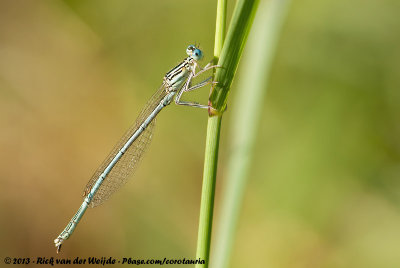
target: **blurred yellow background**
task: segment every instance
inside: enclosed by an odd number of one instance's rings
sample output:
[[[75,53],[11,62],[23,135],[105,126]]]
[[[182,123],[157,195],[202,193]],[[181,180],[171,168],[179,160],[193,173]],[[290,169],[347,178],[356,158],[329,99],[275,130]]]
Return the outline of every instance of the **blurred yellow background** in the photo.
[[[283,29],[272,71],[257,140],[257,145],[234,248],[233,267],[400,267],[400,126],[399,122],[400,110],[400,2],[391,0],[374,1],[346,0],[312,1],[293,1]],[[212,1],[139,1],[124,0],[48,1],[3,1],[0,7],[0,257],[22,257],[55,256],[54,240],[81,204],[83,190],[91,175],[136,117],[146,101],[159,86],[165,73],[184,58],[187,45],[199,42],[205,54],[203,65],[212,58],[216,3]],[[123,188],[102,206],[88,210],[72,237],[65,244],[59,257],[98,256],[149,258],[194,258],[195,254],[207,115],[205,111],[172,105],[159,115],[153,141],[135,174]],[[216,201],[215,220],[218,220],[219,195],[224,184],[225,165],[229,157],[229,125],[235,122],[230,116],[229,108],[223,121]],[[194,98],[205,103],[208,95],[206,88]],[[253,71],[239,69],[238,75]],[[234,86],[230,98],[236,97]]]

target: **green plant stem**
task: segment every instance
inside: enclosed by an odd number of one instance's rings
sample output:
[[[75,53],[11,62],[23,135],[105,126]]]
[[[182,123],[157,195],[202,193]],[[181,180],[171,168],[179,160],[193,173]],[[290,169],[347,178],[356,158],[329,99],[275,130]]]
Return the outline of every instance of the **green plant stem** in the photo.
[[[226,16],[227,4],[227,0],[218,0],[217,8],[216,25],[215,37],[214,52],[214,61],[215,65],[218,62],[222,48],[224,41],[225,34],[226,28]]]
[[[196,267],[208,267],[211,241],[212,225],[214,202],[215,189],[220,131],[222,116],[226,103],[227,95],[239,62],[240,56],[247,39],[248,32],[251,26],[259,0],[241,0],[237,2],[232,19],[226,41],[224,42],[225,23],[226,13],[226,0],[219,0],[217,10],[217,18],[214,57],[216,61],[221,54],[221,58],[217,61],[221,68],[217,68],[216,75],[217,86],[213,88],[209,100],[210,106],[214,108],[213,103],[218,104],[217,109],[209,109],[209,117],[208,121],[203,178],[199,223],[197,248],[196,257],[205,261],[205,265],[196,264]],[[230,54],[230,49],[235,52]],[[217,90],[217,94],[213,93]]]
[[[222,116],[212,116],[214,117],[209,117],[207,129],[207,133],[205,157],[205,161],[203,175],[203,184],[202,188],[200,212],[196,258],[199,258],[206,261],[206,265],[196,265],[196,267],[208,267],[211,239],[213,214],[215,190],[216,176],[218,157],[219,140],[221,123]]]
[[[248,175],[252,160],[252,155],[253,149],[256,143],[256,135],[263,106],[263,102],[267,87],[269,75],[280,33],[281,26],[290,4],[290,0],[268,0],[270,1],[261,3],[250,35],[248,45],[246,49],[246,56],[243,61],[240,78],[238,82],[238,91],[233,103],[232,114],[233,123],[231,125],[231,142],[230,147],[234,149],[229,157],[227,172],[227,178],[224,188],[221,200],[221,213],[218,224],[212,255],[211,267],[225,268],[230,267],[230,260],[235,239],[236,226],[238,222],[248,178]]]
[[[201,200],[199,222],[196,258],[205,260],[205,265],[196,264],[196,267],[208,267],[211,239],[213,216],[215,189],[216,178],[220,132],[222,116],[209,117],[208,121],[206,141],[205,158],[203,174],[203,182]],[[214,53],[214,63],[217,63],[221,52],[224,40],[226,27],[226,20],[227,0],[218,0],[217,8]]]

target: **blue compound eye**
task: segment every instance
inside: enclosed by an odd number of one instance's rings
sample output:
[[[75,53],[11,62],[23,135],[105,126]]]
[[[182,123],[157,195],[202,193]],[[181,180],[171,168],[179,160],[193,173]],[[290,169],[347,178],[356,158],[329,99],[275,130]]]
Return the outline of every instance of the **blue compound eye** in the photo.
[[[201,50],[196,48],[193,52],[192,57],[196,60],[201,60],[203,58],[203,54]]]

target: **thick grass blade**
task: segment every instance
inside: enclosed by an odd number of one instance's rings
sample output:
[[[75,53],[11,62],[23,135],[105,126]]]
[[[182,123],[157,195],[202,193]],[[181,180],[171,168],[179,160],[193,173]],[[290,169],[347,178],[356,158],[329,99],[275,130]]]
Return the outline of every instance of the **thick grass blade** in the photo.
[[[237,69],[242,52],[247,40],[248,34],[252,25],[256,11],[258,6],[259,0],[239,0],[236,4],[232,18],[220,57],[218,64],[223,67],[216,70],[216,71],[214,80],[218,82],[214,87],[210,95],[209,101],[211,105],[215,110],[210,110],[210,115],[214,115],[222,113],[226,107],[227,97],[234,77]]]

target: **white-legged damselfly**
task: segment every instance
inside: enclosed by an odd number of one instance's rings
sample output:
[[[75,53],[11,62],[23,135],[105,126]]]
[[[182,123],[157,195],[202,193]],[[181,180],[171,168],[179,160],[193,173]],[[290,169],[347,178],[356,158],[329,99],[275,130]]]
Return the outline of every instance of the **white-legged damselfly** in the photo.
[[[97,170],[89,181],[84,191],[84,199],[82,204],[76,213],[72,218],[66,227],[54,241],[58,253],[60,251],[62,243],[70,237],[85,212],[88,207],[94,207],[101,204],[105,201],[125,183],[134,170],[138,161],[140,160],[151,138],[156,116],[165,106],[169,105],[175,96],[175,104],[184,105],[202,108],[208,108],[208,106],[190,102],[181,101],[182,93],[190,91],[204,86],[211,83],[211,77],[195,85],[191,85],[192,79],[202,73],[216,67],[209,64],[203,68],[199,67],[198,62],[203,56],[202,51],[195,46],[189,45],[186,51],[188,55],[183,61],[167,73],[160,88],[151,98],[138,117],[134,124],[122,138]],[[197,73],[195,69],[200,69]]]

